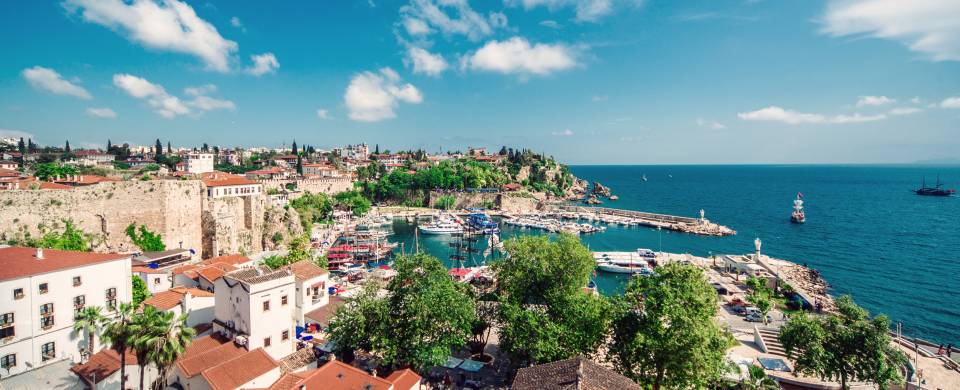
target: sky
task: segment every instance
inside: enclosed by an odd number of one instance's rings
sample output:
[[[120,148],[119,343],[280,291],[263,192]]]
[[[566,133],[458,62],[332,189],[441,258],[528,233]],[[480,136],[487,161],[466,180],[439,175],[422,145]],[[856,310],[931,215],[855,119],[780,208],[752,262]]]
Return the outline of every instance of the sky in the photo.
[[[539,150],[570,164],[887,163],[960,158],[960,2],[953,0],[701,0],[428,0],[288,1],[66,0],[62,1],[0,1],[0,137],[31,137],[40,144],[103,147],[109,138],[113,143],[152,144],[157,137],[176,146],[283,146],[295,141],[322,149],[360,141],[392,150],[421,148],[431,152],[503,145]]]

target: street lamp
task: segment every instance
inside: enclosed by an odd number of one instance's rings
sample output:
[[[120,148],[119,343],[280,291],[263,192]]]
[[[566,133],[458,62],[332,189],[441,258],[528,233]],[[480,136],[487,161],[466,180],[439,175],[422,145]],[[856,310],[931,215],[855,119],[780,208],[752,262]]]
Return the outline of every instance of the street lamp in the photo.
[[[662,230],[661,226],[657,226],[658,236],[659,248],[659,252],[663,253],[662,252]]]

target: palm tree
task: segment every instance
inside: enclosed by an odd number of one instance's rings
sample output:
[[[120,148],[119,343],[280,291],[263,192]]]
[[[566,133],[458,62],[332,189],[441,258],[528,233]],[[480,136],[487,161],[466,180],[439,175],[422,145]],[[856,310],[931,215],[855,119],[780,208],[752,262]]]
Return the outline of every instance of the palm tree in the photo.
[[[145,367],[148,362],[148,356],[152,351],[160,335],[158,328],[162,328],[162,319],[164,312],[158,310],[154,307],[145,305],[142,311],[133,317],[130,326],[131,334],[130,332],[129,344],[134,350],[137,356],[139,369],[140,383],[139,389],[143,390],[145,380],[144,375]]]
[[[151,338],[153,345],[147,355],[148,360],[156,364],[159,371],[159,377],[153,388],[160,389],[166,386],[167,369],[184,353],[186,348],[191,342],[196,333],[195,329],[186,325],[187,313],[177,317],[171,312],[163,312],[153,330],[157,337]]]
[[[84,308],[75,314],[73,330],[78,333],[84,334],[87,339],[87,351],[89,355],[93,355],[95,348],[95,339],[109,319],[104,316],[100,307],[93,306]]]
[[[104,343],[110,343],[113,349],[119,353],[120,359],[120,389],[126,389],[125,385],[126,379],[125,371],[126,363],[126,353],[127,347],[130,343],[132,333],[130,327],[134,314],[134,306],[129,303],[121,303],[116,316],[104,328],[102,336]]]
[[[781,388],[777,381],[767,375],[763,368],[751,365],[749,368],[749,379],[741,383],[744,390],[780,390]]]

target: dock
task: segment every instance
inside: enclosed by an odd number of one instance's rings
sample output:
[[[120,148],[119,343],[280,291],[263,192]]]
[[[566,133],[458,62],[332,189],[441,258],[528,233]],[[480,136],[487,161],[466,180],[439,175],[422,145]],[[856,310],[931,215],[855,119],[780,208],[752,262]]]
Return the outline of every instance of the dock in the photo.
[[[570,206],[561,205],[556,208],[555,213],[559,214],[562,218],[604,222],[610,224],[617,224],[627,226],[646,226],[693,234],[716,236],[726,236],[735,235],[736,231],[728,227],[714,223],[703,217],[703,210],[700,218],[686,217],[629,210],[598,207]]]

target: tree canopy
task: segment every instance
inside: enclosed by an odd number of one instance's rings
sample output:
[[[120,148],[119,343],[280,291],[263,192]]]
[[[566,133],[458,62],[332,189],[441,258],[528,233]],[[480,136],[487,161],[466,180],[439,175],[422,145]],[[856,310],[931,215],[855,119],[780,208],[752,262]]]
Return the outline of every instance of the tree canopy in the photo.
[[[703,388],[721,378],[725,368],[725,352],[733,343],[733,339],[714,319],[717,309],[717,294],[704,275],[702,270],[693,266],[673,263],[656,269],[653,276],[632,279],[626,289],[624,296],[615,300],[613,334],[609,344],[608,359],[619,372],[645,386],[655,389],[663,387],[672,389]]]
[[[608,304],[604,299],[584,291],[595,265],[592,255],[580,242],[578,238],[567,234],[562,234],[552,241],[547,236],[524,236],[508,240],[504,245],[510,256],[494,263],[493,267],[497,275],[501,326],[499,339],[501,348],[509,353],[520,361],[540,363],[565,359],[579,354],[592,355],[600,346],[609,325]]]
[[[79,173],[75,167],[67,165],[61,165],[57,163],[48,162],[34,165],[34,176],[41,180],[49,180],[53,178],[61,178],[70,175],[75,175]]]
[[[91,236],[76,227],[71,220],[64,220],[64,227],[62,233],[55,230],[49,230],[45,227],[41,227],[42,236],[37,240],[28,240],[24,243],[26,246],[61,250],[84,251],[91,251]]]
[[[857,305],[850,296],[842,296],[836,300],[837,312],[821,316],[814,316],[801,313],[792,317],[780,330],[779,338],[788,356],[794,363],[795,371],[819,376],[824,379],[839,380],[843,389],[848,389],[850,381],[863,381],[875,383],[880,388],[886,388],[888,384],[902,383],[903,379],[900,375],[899,369],[907,363],[907,356],[892,345],[889,334],[890,322],[886,316],[881,315],[871,318],[868,312]]]
[[[145,225],[140,225],[138,230],[133,222],[126,229],[127,236],[132,240],[135,245],[145,252],[165,251],[166,249],[161,236],[148,230]]]

